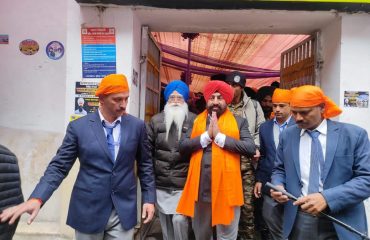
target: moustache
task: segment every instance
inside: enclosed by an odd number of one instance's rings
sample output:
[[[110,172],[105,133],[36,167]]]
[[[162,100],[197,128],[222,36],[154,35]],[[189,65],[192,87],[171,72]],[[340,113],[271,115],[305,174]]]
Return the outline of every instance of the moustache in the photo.
[[[173,107],[179,107],[180,105],[176,103],[172,103],[168,106]]]

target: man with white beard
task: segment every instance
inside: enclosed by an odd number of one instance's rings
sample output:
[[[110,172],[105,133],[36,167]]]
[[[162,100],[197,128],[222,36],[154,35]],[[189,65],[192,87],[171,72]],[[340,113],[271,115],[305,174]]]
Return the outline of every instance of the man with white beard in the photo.
[[[191,127],[196,116],[192,113],[188,111],[188,106],[186,102],[188,100],[189,92],[188,86],[181,80],[175,80],[168,84],[164,92],[166,104],[163,111],[153,116],[150,122],[147,126],[147,131],[154,163],[157,197],[157,207],[164,240],[188,240],[189,222],[187,217],[176,213],[176,208],[184,186],[187,176],[189,164],[189,158],[180,155],[178,148],[180,139],[184,138],[187,129]]]

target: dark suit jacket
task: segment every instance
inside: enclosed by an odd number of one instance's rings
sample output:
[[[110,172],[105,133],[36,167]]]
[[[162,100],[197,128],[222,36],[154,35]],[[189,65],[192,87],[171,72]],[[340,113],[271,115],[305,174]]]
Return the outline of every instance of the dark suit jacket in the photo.
[[[0,212],[6,208],[22,203],[24,201],[22,192],[21,187],[21,181],[18,163],[18,160],[14,153],[4,146],[0,144]],[[8,222],[0,222],[0,240],[5,240],[12,239],[13,236],[18,224],[18,220],[10,226]]]
[[[366,232],[367,228],[365,211],[363,201],[370,196],[370,146],[368,136],[365,130],[359,127],[352,125],[328,120],[327,125],[327,137],[325,161],[323,172],[323,189],[322,193],[328,205],[329,213],[340,220],[350,225],[361,232]],[[300,171],[299,154],[300,133],[301,129],[296,125],[285,130],[281,135],[272,176],[272,183],[276,185],[281,185],[285,186],[286,190],[296,196],[300,196],[302,187]],[[298,208],[289,202],[285,204],[284,217],[284,236],[287,237],[290,233],[294,223]],[[361,238],[339,226],[334,224],[337,233],[340,240],[359,239]]]
[[[273,118],[261,124],[259,130],[260,144],[260,148],[261,158],[259,159],[256,171],[256,182],[261,182],[264,186],[266,182],[270,182],[271,178],[272,170],[274,166],[274,162],[276,154],[276,150],[273,132],[274,122]],[[287,128],[295,124],[295,120],[291,117],[288,123]],[[263,192],[269,195],[269,189],[263,188]]]
[[[137,223],[137,195],[136,178],[134,170],[135,160],[137,161],[137,170],[141,185],[142,193],[142,199],[144,203],[155,203],[155,186],[152,161],[144,122],[130,115],[121,116],[121,138],[119,151],[115,163],[111,158],[108,148],[106,138],[98,112],[96,112],[69,123],[65,137],[55,157],[51,161],[39,183],[31,195],[34,198],[41,198],[43,202],[47,201],[66,176],[78,157],[80,162],[80,169],[72,193],[67,220],[67,224],[83,233],[95,233],[103,231],[113,208],[116,210],[123,228],[127,230],[133,228]]]

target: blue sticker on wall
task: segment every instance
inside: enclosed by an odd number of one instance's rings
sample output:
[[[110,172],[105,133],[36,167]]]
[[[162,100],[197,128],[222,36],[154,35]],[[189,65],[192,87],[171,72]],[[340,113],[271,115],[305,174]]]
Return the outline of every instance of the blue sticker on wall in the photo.
[[[57,60],[63,57],[64,53],[64,48],[63,44],[58,41],[51,41],[46,47],[46,53],[49,58],[53,60]]]

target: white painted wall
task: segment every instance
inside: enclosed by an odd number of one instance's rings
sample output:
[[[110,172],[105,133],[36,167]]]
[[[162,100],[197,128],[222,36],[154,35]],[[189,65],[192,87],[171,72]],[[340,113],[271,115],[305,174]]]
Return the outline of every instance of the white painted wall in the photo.
[[[67,10],[67,17],[66,22],[68,30],[66,34],[67,47],[66,62],[66,87],[65,96],[66,100],[64,121],[65,125],[68,124],[70,115],[74,113],[75,97],[74,99],[75,89],[75,83],[78,81],[82,81],[82,60],[81,39],[81,24],[83,23],[83,19],[82,10],[77,2],[68,0]]]
[[[370,91],[370,46],[368,43],[370,40],[370,16],[367,14],[357,14],[353,15],[343,14],[334,21],[321,30],[321,38],[324,67],[321,72],[321,86],[327,95],[339,105],[343,109],[343,113],[336,118],[337,120],[354,124],[365,128],[370,134],[370,126],[368,122],[370,118],[370,112],[369,108],[345,108],[343,103],[345,90],[354,91]],[[367,216],[368,225],[370,225],[370,199],[364,200]]]
[[[366,91],[370,92],[370,47],[369,43],[370,39],[370,16],[367,14],[341,14],[328,25],[321,29],[321,37],[322,55],[324,62],[323,68],[321,72],[321,87],[328,96],[342,108],[343,112],[336,120],[354,124],[362,127],[367,130],[368,134],[370,133],[370,126],[368,122],[370,118],[370,108],[352,108],[344,107],[344,91]]]
[[[67,16],[67,1],[49,0],[1,0],[0,5],[0,28],[1,34],[9,34],[9,45],[0,45],[0,71],[1,75],[0,88],[0,143],[8,147],[18,156],[21,173],[23,194],[27,199],[61,142],[65,128],[66,80],[66,55],[59,60],[52,60],[48,58],[45,52],[46,45],[51,41],[56,40],[62,43],[66,48]],[[61,209],[63,192],[59,189],[43,208],[34,224],[28,227],[24,222],[29,216],[24,216],[18,228],[18,232],[33,233],[37,232],[54,233],[69,233],[60,230],[62,213]],[[24,55],[18,49],[19,43],[25,39],[32,39],[37,41],[40,47],[39,52],[31,56]]]
[[[343,109],[343,112],[340,117],[340,121],[352,123],[360,126],[366,129],[369,135],[370,133],[370,126],[369,122],[370,116],[370,108],[345,108],[343,107],[344,93],[345,90],[354,91],[366,91],[370,92],[370,14],[345,14],[342,16],[341,43],[341,49],[340,82],[340,88],[339,92],[340,96],[340,102]]]
[[[135,12],[133,12],[133,27],[132,31],[133,35],[132,38],[132,69],[136,71],[138,73],[137,80],[137,85],[135,86],[132,82],[133,75],[132,77],[131,75],[131,86],[130,91],[131,89],[130,96],[131,100],[130,101],[129,112],[133,115],[139,117],[139,113],[140,109],[139,105],[140,103],[139,97],[140,77],[140,70],[141,40],[141,22]],[[132,75],[132,70],[131,73]]]
[[[0,112],[0,126],[21,129],[60,132],[64,130],[64,119],[66,79],[66,57],[56,61],[48,58],[45,52],[46,45],[53,40],[57,40],[65,44],[66,40],[66,7],[67,1],[49,0],[2,0],[0,3],[0,13],[1,19],[0,24],[1,34],[9,34],[9,45],[0,45],[0,62],[1,73],[0,92]],[[36,40],[39,44],[40,48],[39,52],[31,56],[27,56],[21,53],[18,49],[19,43],[26,39],[31,39]]]
[[[321,29],[320,46],[321,44],[321,52],[323,63],[323,67],[321,71],[320,81],[321,83],[320,85],[326,94],[334,101],[339,105],[340,99],[340,93],[339,95],[341,77],[340,79],[341,49],[341,18],[339,17],[328,25]]]

